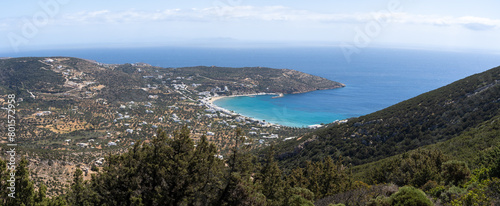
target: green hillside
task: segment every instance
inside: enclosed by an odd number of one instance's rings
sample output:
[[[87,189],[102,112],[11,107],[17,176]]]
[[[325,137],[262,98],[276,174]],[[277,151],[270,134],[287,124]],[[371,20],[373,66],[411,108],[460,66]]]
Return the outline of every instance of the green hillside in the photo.
[[[41,58],[17,58],[15,59],[8,59],[0,60],[0,91],[15,91],[25,89],[27,89],[33,92],[53,93],[62,92],[68,89],[63,87],[63,85],[65,80],[63,76],[59,73],[52,71],[50,65],[44,64]]]
[[[302,165],[305,160],[317,161],[327,156],[344,157],[345,162],[355,165],[360,165],[406,152],[423,146],[445,141],[467,132],[470,128],[474,128],[500,114],[500,67],[499,67],[471,76],[430,92],[423,94],[380,111],[358,118],[350,119],[348,123],[337,125],[333,125],[308,135],[295,141],[289,141],[278,147],[279,159],[284,167],[291,168]]]
[[[497,147],[500,147],[500,115],[499,115],[473,128],[471,128],[464,132],[460,135],[449,140],[425,146],[413,151],[438,151],[444,155],[447,159],[463,161],[467,163],[471,169],[478,169],[482,167],[486,167],[490,165],[493,159],[498,159],[500,156],[488,157],[487,153],[493,150]],[[369,173],[382,165],[386,164],[397,159],[401,159],[401,155],[394,156],[370,163],[357,166],[353,168],[353,172],[358,179],[362,179],[369,182],[370,181]]]

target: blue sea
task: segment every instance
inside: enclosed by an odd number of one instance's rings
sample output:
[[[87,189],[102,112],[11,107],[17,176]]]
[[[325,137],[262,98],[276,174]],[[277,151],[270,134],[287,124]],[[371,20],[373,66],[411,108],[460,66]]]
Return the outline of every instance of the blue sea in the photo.
[[[37,56],[69,56],[95,60],[104,63],[132,63],[143,62],[162,67],[209,66],[239,67],[258,66],[276,68],[288,68],[323,77],[346,84],[346,88],[317,91],[301,94],[286,95],[282,98],[272,99],[270,95],[218,99],[215,104],[247,116],[273,123],[289,126],[302,127],[365,115],[448,84],[473,74],[481,72],[500,65],[500,55],[485,52],[413,50],[405,49],[365,48],[358,54],[353,54],[351,61],[347,61],[339,48],[333,47],[244,48],[217,48],[168,47],[164,48],[140,48],[57,50],[20,52],[13,54],[0,54],[4,57]]]

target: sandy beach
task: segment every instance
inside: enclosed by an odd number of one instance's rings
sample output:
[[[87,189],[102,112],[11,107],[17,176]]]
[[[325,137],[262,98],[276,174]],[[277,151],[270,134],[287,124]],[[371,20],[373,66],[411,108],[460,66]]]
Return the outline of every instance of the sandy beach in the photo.
[[[214,103],[214,101],[224,98],[231,97],[233,96],[219,96],[215,97],[212,97],[207,101],[212,104]]]
[[[225,113],[242,116],[248,119],[256,119],[254,118],[248,117],[235,112],[230,111],[227,109],[220,107],[213,103],[217,100],[224,98],[234,97],[249,96],[268,95],[276,95],[276,96],[272,98],[278,98],[283,96],[283,94],[279,93],[254,93],[252,94],[236,95],[222,96],[212,97],[207,101],[208,105],[206,105],[210,108],[214,108],[218,110],[225,111]],[[269,126],[274,126],[272,125],[280,126],[284,126],[278,124],[267,122]]]
[[[214,101],[224,98],[234,97],[249,96],[266,95],[279,95],[275,97],[272,98],[283,97],[283,94],[281,93],[255,93],[253,94],[236,95],[223,96],[211,97],[210,100],[207,101],[212,104],[214,103]]]

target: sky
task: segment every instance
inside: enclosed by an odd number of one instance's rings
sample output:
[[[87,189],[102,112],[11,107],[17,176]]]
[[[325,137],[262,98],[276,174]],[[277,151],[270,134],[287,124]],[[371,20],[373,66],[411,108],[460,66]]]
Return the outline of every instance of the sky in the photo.
[[[351,1],[329,0],[191,0],[179,1],[167,0],[159,1],[105,0],[20,0],[18,1],[3,1],[0,10],[0,53],[10,53],[30,50],[115,47],[182,46],[239,47],[251,46],[256,47],[283,46],[337,46],[351,52],[367,47],[395,47],[445,49],[467,49],[500,52],[500,0],[480,0],[476,1],[454,0],[431,1],[427,0],[363,0]]]

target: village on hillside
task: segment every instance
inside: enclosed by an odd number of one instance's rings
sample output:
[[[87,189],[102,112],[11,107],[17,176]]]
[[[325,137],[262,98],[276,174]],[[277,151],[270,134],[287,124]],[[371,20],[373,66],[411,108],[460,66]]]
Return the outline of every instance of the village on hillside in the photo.
[[[175,68],[161,68],[142,63],[122,65],[104,64],[85,60],[66,58],[40,58],[36,64],[44,65],[39,69],[53,71],[63,78],[63,88],[52,87],[42,91],[34,91],[26,90],[17,96],[18,133],[16,134],[23,151],[29,159],[32,178],[38,182],[42,182],[49,187],[49,194],[53,195],[61,193],[71,178],[75,168],[83,169],[86,179],[90,179],[90,174],[96,173],[105,163],[105,156],[112,154],[123,153],[136,144],[148,143],[161,129],[171,136],[184,126],[188,127],[195,142],[204,135],[219,148],[219,158],[223,158],[236,143],[235,128],[240,128],[243,132],[246,146],[254,149],[269,145],[277,141],[285,141],[293,139],[323,125],[317,125],[312,128],[300,128],[286,127],[243,116],[215,105],[212,101],[223,96],[257,93],[258,81],[246,78],[239,82],[221,81],[195,73],[187,73]],[[7,97],[2,95],[0,101],[5,107]],[[102,77],[103,73],[110,77]]]

